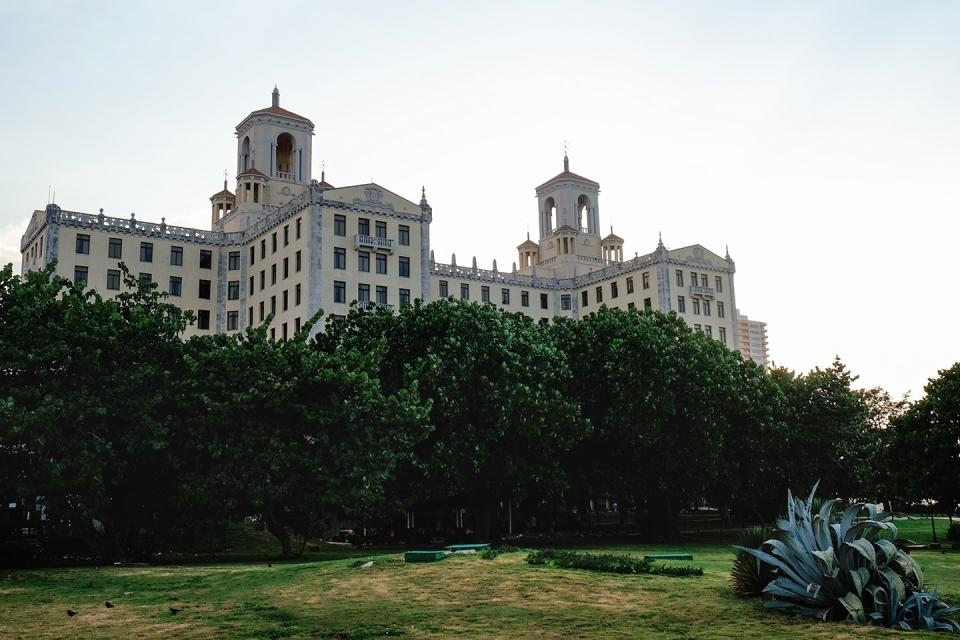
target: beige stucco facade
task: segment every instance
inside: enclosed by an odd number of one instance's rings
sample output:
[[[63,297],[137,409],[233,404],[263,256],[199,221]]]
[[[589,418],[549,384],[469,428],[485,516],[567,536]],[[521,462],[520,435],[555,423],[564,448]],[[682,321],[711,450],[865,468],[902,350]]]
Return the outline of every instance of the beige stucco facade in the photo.
[[[108,216],[70,211],[53,204],[35,212],[21,241],[24,273],[57,259],[57,273],[71,280],[83,276],[90,287],[105,296],[115,295],[118,264],[122,260],[134,274],[148,274],[161,290],[172,294],[168,301],[207,319],[190,327],[187,335],[240,331],[273,315],[270,332],[277,339],[292,336],[316,311],[345,315],[352,304],[379,304],[394,308],[418,298],[427,301],[447,296],[491,304],[538,319],[559,316],[579,318],[602,306],[675,311],[692,327],[736,348],[738,343],[733,260],[696,245],[668,250],[661,240],[651,252],[624,259],[624,240],[612,232],[600,237],[599,183],[571,172],[565,156],[564,171],[536,188],[540,235],[536,242],[528,237],[517,248],[518,262],[508,269],[480,268],[476,261],[437,263],[429,244],[433,214],[424,192],[417,203],[374,183],[337,187],[311,177],[313,123],[281,107],[275,88],[270,107],[253,111],[237,126],[237,178],[234,192],[225,187],[210,198],[210,229],[187,228]]]

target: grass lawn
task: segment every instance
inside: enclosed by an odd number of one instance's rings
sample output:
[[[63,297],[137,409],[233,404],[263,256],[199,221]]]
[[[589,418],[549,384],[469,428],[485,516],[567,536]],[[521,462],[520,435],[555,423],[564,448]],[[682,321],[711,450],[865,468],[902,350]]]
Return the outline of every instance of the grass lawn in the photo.
[[[613,575],[524,564],[525,553],[505,554],[488,561],[476,555],[454,556],[437,563],[404,565],[399,553],[380,553],[371,568],[353,568],[354,558],[372,555],[328,545],[297,563],[257,562],[193,565],[0,571],[0,638],[46,639],[61,638],[253,638],[354,639],[392,637],[413,638],[737,638],[825,638],[904,637],[903,633],[843,624],[816,623],[764,611],[758,603],[734,598],[728,587],[731,552],[725,542],[688,542],[680,544],[605,547],[601,550],[637,554],[675,550],[693,553],[694,565],[704,567],[706,576],[683,578]],[[947,602],[960,602],[960,552],[915,552],[930,585],[938,585]],[[922,542],[929,541],[930,520],[900,521],[903,536]],[[67,608],[78,612],[73,618],[66,616]],[[116,606],[110,610],[103,606],[108,599]],[[183,610],[172,616],[169,606]]]

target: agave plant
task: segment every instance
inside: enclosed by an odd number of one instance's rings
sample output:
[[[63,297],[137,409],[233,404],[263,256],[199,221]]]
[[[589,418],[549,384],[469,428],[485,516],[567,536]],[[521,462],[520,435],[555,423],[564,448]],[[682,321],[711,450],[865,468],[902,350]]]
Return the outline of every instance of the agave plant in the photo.
[[[763,590],[775,576],[771,566],[763,563],[750,553],[736,549],[731,576],[733,590],[737,596],[746,598],[763,596]],[[762,526],[755,526],[744,529],[741,533],[738,542],[739,547],[750,549],[760,548],[765,540],[769,537],[769,530]]]
[[[787,516],[778,520],[775,535],[757,548],[734,546],[739,550],[755,558],[760,566],[772,567],[774,577],[762,590],[766,607],[825,620],[849,619],[860,624],[874,624],[905,629],[928,629],[960,633],[960,624],[950,616],[958,610],[941,601],[936,592],[924,592],[922,571],[914,559],[896,547],[892,541],[897,538],[897,529],[889,514],[880,514],[875,504],[853,504],[838,517],[833,514],[835,500],[827,500],[813,513],[816,484],[806,501],[796,498],[788,491]]]

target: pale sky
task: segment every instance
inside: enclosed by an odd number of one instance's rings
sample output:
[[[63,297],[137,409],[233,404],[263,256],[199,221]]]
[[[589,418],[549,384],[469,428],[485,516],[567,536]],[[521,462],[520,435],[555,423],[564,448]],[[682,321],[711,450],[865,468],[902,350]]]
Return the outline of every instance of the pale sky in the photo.
[[[562,170],[561,142],[569,140],[571,170],[600,182],[599,220],[626,240],[625,255],[653,251],[660,231],[668,248],[698,243],[737,260],[736,291],[740,312],[768,323],[772,360],[799,371],[828,365],[838,353],[865,385],[920,397],[927,379],[960,359],[960,341],[953,326],[960,312],[955,260],[960,194],[960,1],[560,2],[143,2],[53,2],[0,0],[3,144],[0,148],[0,262],[19,264],[19,241],[32,211],[45,206],[50,185],[64,209],[120,216],[198,227],[209,226],[209,196],[221,188],[223,170],[236,171],[234,126],[252,110],[268,106],[274,83],[280,88],[282,106],[314,120],[314,178],[325,159],[328,181],[338,186],[373,181],[416,202],[423,184],[435,214],[430,233],[438,261],[478,259],[480,266],[508,269],[527,230],[537,237],[535,186]]]

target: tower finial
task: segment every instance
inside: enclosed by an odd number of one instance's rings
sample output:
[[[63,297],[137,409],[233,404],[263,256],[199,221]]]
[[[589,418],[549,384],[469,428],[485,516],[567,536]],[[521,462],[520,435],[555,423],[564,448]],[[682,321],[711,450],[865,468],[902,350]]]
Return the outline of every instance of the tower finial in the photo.
[[[726,253],[725,258],[728,262],[731,261],[731,258],[729,250],[729,246],[728,243],[725,247],[725,251]]]
[[[321,182],[325,182],[325,161],[324,159],[321,163]]]
[[[421,198],[420,205],[423,206],[427,205],[427,199],[425,193],[425,186],[422,186],[422,193]]]
[[[569,144],[565,139],[562,145],[562,149],[564,153],[564,171],[567,172],[569,171],[569,160],[568,158]]]
[[[272,93],[272,107],[279,107],[279,92],[276,84]]]

